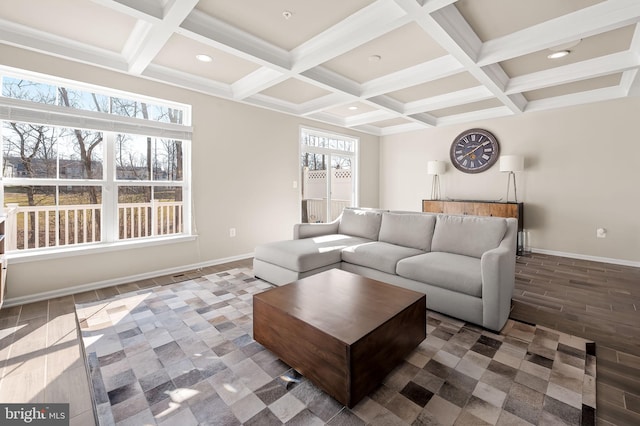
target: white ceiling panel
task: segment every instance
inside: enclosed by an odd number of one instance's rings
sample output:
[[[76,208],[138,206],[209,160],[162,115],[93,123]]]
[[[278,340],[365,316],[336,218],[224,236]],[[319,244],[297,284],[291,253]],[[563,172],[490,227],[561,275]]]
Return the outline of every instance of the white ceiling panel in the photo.
[[[595,4],[600,3],[605,0],[536,0],[532,1],[524,0],[460,0],[455,3],[458,10],[483,42],[509,34],[579,10]]]
[[[357,82],[362,83],[387,75],[400,70],[420,64],[445,55],[447,52],[415,23],[410,23],[358,47],[323,64],[328,69]]]
[[[231,84],[260,68],[259,65],[210,46],[195,41],[175,33],[154,59],[153,63],[227,84]],[[202,62],[195,57],[202,54],[211,57],[211,62]]]
[[[292,78],[270,87],[262,92],[262,94],[286,101],[295,104],[302,104],[330,94],[330,92],[311,84]]]
[[[53,1],[33,0],[3,0],[0,4],[0,18],[30,28],[78,42],[117,52],[122,50],[136,22],[135,18],[87,0],[57,0]]]
[[[355,116],[380,110],[379,109],[371,105],[361,102],[353,102],[348,104],[327,109],[326,112],[343,118]]]
[[[200,0],[196,8],[204,13],[228,23],[285,50],[291,50],[370,4],[375,0],[323,0],[320,4],[313,1],[287,0]],[[290,13],[288,19],[283,15]]]

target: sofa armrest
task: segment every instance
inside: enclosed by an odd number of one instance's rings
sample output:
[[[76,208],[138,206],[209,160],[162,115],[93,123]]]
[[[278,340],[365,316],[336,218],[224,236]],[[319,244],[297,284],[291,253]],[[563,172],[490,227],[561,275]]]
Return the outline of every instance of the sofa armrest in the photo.
[[[295,240],[299,239],[315,237],[324,235],[337,234],[341,217],[341,214],[337,219],[331,222],[327,223],[299,223],[294,225],[293,236]]]
[[[503,327],[507,320],[511,309],[511,303],[515,282],[515,271],[517,224],[516,219],[507,219],[507,231],[504,238],[498,247],[484,253],[481,258],[483,314],[483,326],[498,331]]]

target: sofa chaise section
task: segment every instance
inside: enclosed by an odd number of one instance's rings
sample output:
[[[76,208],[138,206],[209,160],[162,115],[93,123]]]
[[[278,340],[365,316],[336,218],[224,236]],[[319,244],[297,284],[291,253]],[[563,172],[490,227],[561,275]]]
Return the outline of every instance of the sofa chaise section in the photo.
[[[369,243],[377,240],[382,218],[382,211],[374,210],[360,210],[348,209],[337,219],[331,223],[313,224],[295,224],[294,229],[294,239],[263,244],[256,247],[253,261],[254,275],[277,285],[283,285],[308,276],[330,269],[340,267],[342,250],[352,246]]]
[[[368,239],[340,234],[331,234],[296,240],[279,241],[265,244],[256,247],[254,261],[254,275],[265,279],[274,284],[281,285],[330,269],[340,267],[341,259],[341,249],[372,241]]]

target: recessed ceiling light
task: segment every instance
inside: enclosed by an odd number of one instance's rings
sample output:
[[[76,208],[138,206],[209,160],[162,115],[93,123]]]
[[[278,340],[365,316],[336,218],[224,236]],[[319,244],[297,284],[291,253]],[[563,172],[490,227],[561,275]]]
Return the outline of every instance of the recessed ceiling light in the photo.
[[[568,50],[562,50],[551,53],[546,57],[549,59],[557,59],[562,58],[570,54],[570,51]]]
[[[289,20],[293,15],[294,14],[290,11],[285,10],[285,11],[282,12],[282,16],[287,20]]]
[[[369,62],[377,62],[381,60],[382,59],[380,55],[372,55],[368,57]]]
[[[356,106],[352,106],[348,107],[348,109],[353,111],[354,110],[358,110],[358,107]]]
[[[577,46],[583,39],[575,40],[557,45],[548,49],[551,53],[546,57],[549,59],[558,59],[566,56],[570,54],[573,48]]]
[[[202,62],[212,62],[213,58],[208,55],[204,54],[198,54],[197,56],[196,54],[196,59]]]

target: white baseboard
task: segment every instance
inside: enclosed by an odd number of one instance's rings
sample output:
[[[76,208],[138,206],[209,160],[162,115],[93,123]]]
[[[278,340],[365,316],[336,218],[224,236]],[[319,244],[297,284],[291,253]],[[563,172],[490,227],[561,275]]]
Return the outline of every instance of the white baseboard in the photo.
[[[29,295],[9,298],[4,301],[3,307],[7,307],[36,302],[88,291],[114,286],[157,277],[176,274],[188,271],[246,259],[253,257],[255,253],[246,254],[208,261],[161,270],[140,274],[76,286]]]
[[[620,259],[610,258],[594,256],[572,253],[562,252],[550,250],[531,248],[531,252],[550,255],[570,258],[598,262],[606,263],[625,266],[636,267],[640,267],[640,262],[633,261]]]

